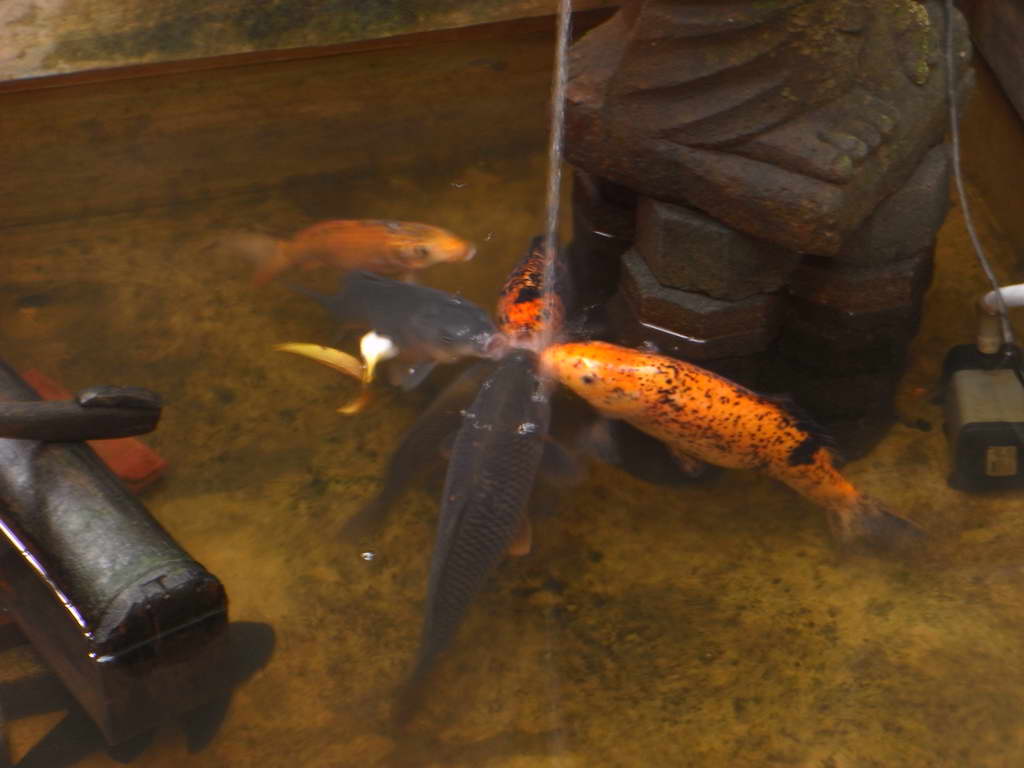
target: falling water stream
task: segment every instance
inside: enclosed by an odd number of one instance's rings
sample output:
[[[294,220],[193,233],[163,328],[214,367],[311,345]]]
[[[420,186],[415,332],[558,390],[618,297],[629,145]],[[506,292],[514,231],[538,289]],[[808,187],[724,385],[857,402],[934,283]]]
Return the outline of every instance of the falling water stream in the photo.
[[[547,185],[546,190],[546,224],[544,234],[545,266],[543,278],[544,297],[548,317],[552,317],[551,306],[555,273],[554,266],[558,248],[558,230],[564,134],[565,99],[568,76],[568,51],[571,34],[571,0],[559,0],[555,59],[550,108],[551,127],[549,137]],[[550,323],[545,323],[544,337],[540,341],[540,349],[548,345],[557,329],[552,328]]]

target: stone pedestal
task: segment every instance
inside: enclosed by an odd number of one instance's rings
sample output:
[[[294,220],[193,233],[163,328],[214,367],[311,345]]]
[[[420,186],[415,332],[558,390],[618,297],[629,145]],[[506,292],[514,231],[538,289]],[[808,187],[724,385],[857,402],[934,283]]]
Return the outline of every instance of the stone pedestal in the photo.
[[[603,305],[613,293],[620,274],[619,258],[630,246],[634,237],[636,196],[631,190],[594,177],[578,169],[573,175],[573,238],[567,253],[569,271],[573,274],[573,306],[570,312]]]
[[[893,397],[931,275],[933,241],[946,213],[949,163],[945,144],[945,73],[939,47],[945,25],[940,2],[908,0],[783,0],[774,3],[679,0],[633,0],[574,46],[567,109],[567,153],[577,167],[575,269],[593,296],[609,296],[617,265],[620,271],[608,312],[613,338],[688,359],[762,389],[790,392],[819,419],[836,424],[890,416]],[[968,48],[962,18],[955,14],[955,60],[965,62]],[[962,91],[970,81],[968,71],[955,72]]]
[[[636,250],[646,263],[655,279],[664,286],[700,293],[725,301],[736,301],[757,295],[776,291],[785,285],[787,277],[799,262],[799,256],[776,245],[747,236],[696,210],[646,198],[638,205],[636,224]]]

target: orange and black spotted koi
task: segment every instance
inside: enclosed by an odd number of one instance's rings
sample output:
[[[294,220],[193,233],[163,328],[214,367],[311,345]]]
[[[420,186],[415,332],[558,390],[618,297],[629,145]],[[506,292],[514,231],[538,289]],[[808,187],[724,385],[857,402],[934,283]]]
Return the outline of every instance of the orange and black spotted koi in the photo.
[[[565,313],[564,305],[554,286],[550,287],[550,296],[545,297],[544,275],[546,258],[543,237],[534,238],[527,253],[510,274],[499,297],[497,308],[499,329],[507,336],[514,345],[531,347],[548,334],[553,335],[562,325]]]
[[[542,368],[609,418],[623,419],[642,431],[666,443],[682,468],[692,470],[702,462],[730,468],[757,469],[779,480],[825,509],[832,532],[841,543],[867,539],[886,546],[920,534],[914,523],[885,509],[879,502],[858,492],[836,469],[829,441],[789,407],[771,398],[762,396],[700,367],[673,358],[646,353],[603,342],[593,341],[552,345],[542,352]]]

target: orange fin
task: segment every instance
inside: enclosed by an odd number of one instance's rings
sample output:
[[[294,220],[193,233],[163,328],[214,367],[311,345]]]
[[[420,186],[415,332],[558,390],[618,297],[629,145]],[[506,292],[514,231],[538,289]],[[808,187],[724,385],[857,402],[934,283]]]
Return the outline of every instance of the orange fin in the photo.
[[[705,475],[709,470],[712,465],[704,461],[689,454],[677,447],[666,443],[668,449],[679,469],[685,476],[691,479],[696,479]]]
[[[921,545],[925,536],[924,531],[912,520],[892,512],[878,500],[868,496],[857,496],[853,504],[845,509],[829,511],[829,525],[836,540],[843,549],[860,548],[880,552],[906,552]]]
[[[286,242],[264,233],[239,231],[227,233],[220,237],[218,242],[223,247],[244,257],[256,267],[251,281],[256,285],[265,285],[291,266]]]
[[[520,527],[515,537],[509,545],[505,553],[510,556],[524,556],[530,553],[532,545],[532,525],[528,516],[524,516],[521,522]]]

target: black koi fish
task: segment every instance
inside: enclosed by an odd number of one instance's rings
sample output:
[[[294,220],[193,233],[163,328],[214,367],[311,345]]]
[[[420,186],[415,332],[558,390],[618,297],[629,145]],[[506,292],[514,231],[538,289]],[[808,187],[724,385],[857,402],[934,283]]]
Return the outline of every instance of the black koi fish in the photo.
[[[550,403],[547,390],[537,373],[536,356],[524,350],[513,350],[502,359],[493,374],[483,383],[475,400],[465,412],[452,449],[443,494],[441,511],[429,575],[427,599],[420,648],[412,673],[395,709],[395,723],[404,724],[414,712],[422,696],[425,681],[439,655],[451,643],[471,603],[488,576],[521,533],[526,523],[527,505],[543,455],[550,417]]]
[[[438,362],[449,363],[465,357],[495,357],[505,348],[505,341],[486,312],[480,307],[464,298],[437,289],[406,283],[359,270],[348,273],[340,281],[339,292],[329,296],[316,293],[297,286],[293,289],[318,301],[345,327],[362,327],[388,338],[398,349],[398,356],[392,365],[393,379],[408,390],[420,383]]]
[[[481,385],[493,371],[495,363],[488,361],[479,361],[462,372],[439,394],[406,432],[389,460],[382,485],[377,494],[368,502],[344,525],[343,534],[350,537],[360,537],[374,533],[383,525],[391,508],[400,497],[432,468],[442,469],[444,448],[451,447],[451,440],[461,425],[463,410],[469,406]]]

